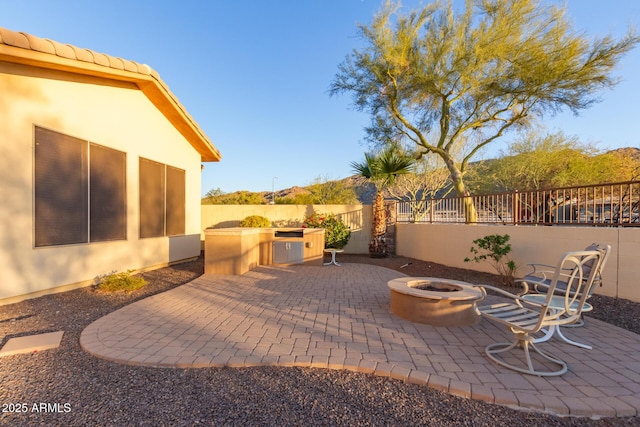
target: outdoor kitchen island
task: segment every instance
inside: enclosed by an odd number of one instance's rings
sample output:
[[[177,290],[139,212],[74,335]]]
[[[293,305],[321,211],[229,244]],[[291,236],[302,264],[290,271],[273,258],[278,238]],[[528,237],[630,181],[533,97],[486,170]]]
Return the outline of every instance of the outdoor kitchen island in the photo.
[[[235,227],[231,228],[210,228],[205,230],[205,274],[229,274],[240,275],[260,265],[289,265],[298,264],[322,266],[323,262],[324,238],[325,229],[317,228],[252,228]]]

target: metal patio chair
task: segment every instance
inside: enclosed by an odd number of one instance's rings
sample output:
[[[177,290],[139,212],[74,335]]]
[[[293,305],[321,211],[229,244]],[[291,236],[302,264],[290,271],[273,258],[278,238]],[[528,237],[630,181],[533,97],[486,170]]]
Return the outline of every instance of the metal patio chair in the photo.
[[[520,284],[523,289],[519,295],[523,296],[527,294],[527,299],[539,302],[548,291],[551,280],[554,273],[554,267],[549,265],[532,263],[528,265],[532,267],[532,271],[522,279],[515,280],[516,284]],[[604,268],[611,251],[611,246],[604,243],[593,243],[584,250],[597,250],[601,252],[602,258],[600,263],[596,270],[596,274],[594,279],[594,283],[587,296],[587,300],[591,297],[597,285],[602,286],[602,272]],[[584,348],[591,349],[591,346],[573,341],[565,337],[558,327],[557,335],[566,342],[573,345]],[[561,294],[566,290],[567,285],[564,279],[557,282],[554,292],[556,295]],[[551,338],[553,331],[546,330],[543,336],[536,339],[536,342],[543,342]],[[581,316],[575,323],[564,325],[564,327],[579,327],[584,325],[584,318]],[[584,274],[588,277],[589,269],[592,268],[593,261],[584,265]],[[583,313],[591,311],[594,308],[587,302],[582,309]],[[566,277],[571,274],[570,270],[561,273],[561,277]]]
[[[551,275],[547,293],[537,300],[527,299],[526,295],[516,295],[497,288],[483,285],[479,286],[485,295],[487,288],[511,300],[478,307],[478,311],[481,316],[504,325],[509,328],[514,335],[514,340],[509,343],[495,343],[488,345],[485,349],[486,356],[497,364],[522,373],[541,376],[555,376],[564,374],[567,370],[567,364],[559,358],[539,348],[533,335],[544,329],[557,332],[560,325],[572,324],[579,320],[591,289],[594,285],[596,276],[604,254],[598,250],[568,252],[561,256]],[[525,361],[518,366],[501,355],[515,349],[516,363],[520,347]],[[543,359],[535,361],[541,368],[534,367],[532,352]],[[565,289],[561,292],[558,285],[562,283],[566,284]],[[553,365],[557,369],[550,369],[549,364]]]
[[[533,291],[537,293],[547,293],[552,277],[555,272],[555,267],[545,264],[534,263],[528,264],[533,270],[523,278],[515,281],[523,286],[523,290],[520,295],[523,295]],[[593,243],[583,250],[587,251],[596,250],[601,251],[602,255],[602,259],[596,271],[595,283],[602,287],[602,271],[604,268],[611,251],[611,246],[604,243]],[[559,281],[556,286],[555,290],[555,294],[564,292],[567,286],[565,281]],[[585,265],[585,274],[587,274],[591,265]],[[567,271],[564,275],[569,275],[572,271]],[[595,286],[591,290],[591,294],[595,290]],[[589,293],[588,297],[592,296]]]

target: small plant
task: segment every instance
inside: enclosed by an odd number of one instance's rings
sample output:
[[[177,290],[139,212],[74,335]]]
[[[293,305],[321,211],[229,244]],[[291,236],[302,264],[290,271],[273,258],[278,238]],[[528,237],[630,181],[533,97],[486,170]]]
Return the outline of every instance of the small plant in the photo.
[[[271,228],[271,221],[265,217],[257,215],[253,215],[245,218],[239,223],[239,227],[258,228]]]
[[[508,255],[511,251],[511,245],[509,244],[510,236],[507,234],[503,235],[490,235],[477,239],[473,241],[474,245],[470,248],[470,252],[475,256],[472,258],[465,258],[464,262],[469,262],[473,261],[477,262],[486,261],[490,263],[499,274],[503,285],[508,286],[513,286],[514,282],[515,274],[517,267],[514,261],[510,259]]]
[[[302,228],[325,228],[325,248],[340,249],[344,248],[348,242],[351,234],[350,229],[343,223],[341,219],[334,214],[322,214],[313,212],[315,213],[305,217]]]
[[[129,270],[125,272],[113,273],[106,275],[99,279],[99,282],[96,288],[97,290],[105,292],[115,292],[120,291],[131,292],[143,287],[147,284],[146,280],[140,276],[134,276],[131,274],[134,270]]]

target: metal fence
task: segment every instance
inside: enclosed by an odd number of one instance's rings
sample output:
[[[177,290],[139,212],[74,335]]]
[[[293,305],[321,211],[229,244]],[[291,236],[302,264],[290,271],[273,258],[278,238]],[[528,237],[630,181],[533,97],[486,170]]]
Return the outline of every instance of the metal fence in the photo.
[[[466,223],[465,208],[465,200],[471,199],[477,213],[477,223],[527,225],[539,224],[544,225],[564,224],[594,226],[623,226],[640,227],[639,209],[640,189],[640,180],[627,182],[520,192],[513,192],[494,194],[413,201],[396,201],[397,222],[434,223]]]

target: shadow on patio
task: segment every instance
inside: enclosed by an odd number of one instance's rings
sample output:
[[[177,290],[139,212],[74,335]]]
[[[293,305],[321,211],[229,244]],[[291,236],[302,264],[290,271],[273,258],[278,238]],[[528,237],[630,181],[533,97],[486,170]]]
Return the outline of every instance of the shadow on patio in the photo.
[[[403,320],[390,312],[387,282],[403,275],[390,269],[364,264],[343,264],[343,267],[260,267],[241,276],[202,276],[190,283],[134,303],[97,320],[83,331],[80,342],[83,349],[96,357],[127,364],[166,367],[236,367],[266,365],[311,367],[360,371],[425,385],[457,395],[483,401],[564,415],[598,417],[637,416],[640,406],[640,335],[589,318],[585,327],[573,329],[566,334],[594,345],[593,350],[585,350],[553,340],[543,345],[568,363],[569,371],[561,377],[535,377],[512,372],[491,363],[483,354],[486,344],[512,338],[505,328],[485,320],[471,327],[434,327]]]

